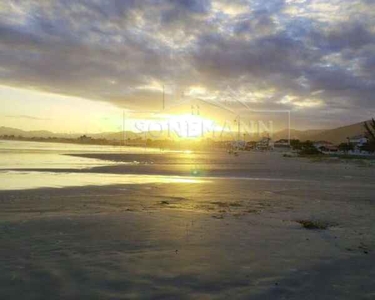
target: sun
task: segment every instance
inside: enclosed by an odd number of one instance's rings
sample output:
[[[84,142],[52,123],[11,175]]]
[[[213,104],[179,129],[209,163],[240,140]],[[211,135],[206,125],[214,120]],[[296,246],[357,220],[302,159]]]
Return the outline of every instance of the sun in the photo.
[[[169,115],[166,119],[167,124],[167,128],[178,138],[183,139],[199,139],[204,138],[206,132],[213,131],[218,131],[219,129],[216,124],[215,120],[211,119],[205,118],[199,115],[187,114],[180,114],[178,115]]]
[[[168,117],[168,121],[173,122],[183,122],[187,123],[200,122],[213,122],[213,120],[205,118],[199,115],[187,114],[179,114],[177,115],[171,115]]]
[[[217,132],[221,132],[222,129],[217,122],[213,119],[206,118],[200,115],[187,114],[166,114],[154,116],[152,118],[132,119],[128,119],[127,129],[142,135],[145,138],[158,139],[187,140],[199,140],[214,136]]]

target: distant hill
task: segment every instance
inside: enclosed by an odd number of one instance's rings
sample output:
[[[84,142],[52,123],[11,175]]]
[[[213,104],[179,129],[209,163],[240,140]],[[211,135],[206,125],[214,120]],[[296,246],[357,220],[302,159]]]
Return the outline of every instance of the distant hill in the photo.
[[[293,139],[297,139],[302,141],[306,140],[310,140],[313,136],[323,133],[325,130],[308,130],[304,131],[292,129],[290,131],[290,138]],[[287,139],[289,135],[289,131],[286,129],[283,130],[278,132],[273,135],[273,140]]]
[[[323,130],[310,130],[302,131],[291,129],[290,133],[291,139],[298,139],[302,141],[308,140],[315,141],[327,141],[331,142],[335,144],[339,144],[347,141],[347,137],[350,137],[358,135],[362,135],[365,133],[364,124],[365,121],[358,123],[333,129]],[[288,130],[283,130],[274,134],[274,140],[284,139],[288,138]]]
[[[8,135],[21,136],[29,138],[34,137],[41,137],[46,138],[54,136],[59,137],[61,137],[61,134],[56,134],[52,132],[48,131],[41,130],[39,131],[26,131],[14,128],[6,127],[0,127],[0,135]]]
[[[27,131],[19,129],[7,127],[0,127],[0,136],[9,135],[7,136],[13,135],[17,137],[21,136],[25,138],[47,138],[51,137],[62,138],[77,138],[83,135],[89,136],[96,139],[119,140],[123,140],[124,134],[122,131],[118,132],[93,133],[78,133],[70,134],[60,133],[56,133],[49,131],[39,130],[41,131]],[[144,134],[141,134],[129,131],[125,131],[125,138],[128,139],[144,138]],[[155,139],[159,136],[158,132],[152,132],[149,134],[155,137]],[[162,136],[158,138],[167,138],[167,136]],[[149,138],[149,136],[146,137]]]
[[[347,141],[347,137],[351,137],[353,136],[365,134],[364,122],[354,124],[333,129],[321,130],[306,130],[306,131],[291,129],[290,134],[291,139],[298,139],[302,141],[309,140],[315,141],[322,140],[329,141],[335,144],[339,144]],[[42,138],[54,137],[61,138],[76,138],[84,134],[67,134],[55,133],[48,131],[28,131],[7,127],[0,127],[0,136],[5,135],[13,135],[17,137],[20,136],[27,138],[33,138],[31,137]],[[161,135],[157,132],[152,132],[145,137],[143,134],[127,131],[125,134],[126,139],[147,138],[156,140],[159,139],[167,139],[169,134],[165,133]],[[109,140],[123,140],[124,132],[105,132],[107,133],[85,134],[96,139],[102,138]],[[286,129],[273,134],[273,140],[285,139],[288,138],[289,131]]]
[[[337,129],[326,130],[318,134],[312,136],[311,139],[316,141],[318,140],[322,140],[329,141],[335,144],[339,144],[345,142],[347,142],[347,137],[349,137],[366,134],[365,133],[364,122],[358,123],[352,125],[336,128]]]
[[[123,140],[124,134],[122,131],[120,132],[109,132],[93,134],[85,134],[93,138],[98,139],[103,138],[101,139],[116,140]],[[139,137],[139,134],[130,131],[126,131],[125,133],[125,137],[126,139],[131,138],[129,139],[134,139]]]
[[[27,138],[47,138],[51,137],[64,138],[77,138],[83,135],[83,133],[65,134],[67,133],[56,133],[49,131],[42,130],[38,131],[27,131],[14,128],[6,127],[0,127],[0,136],[9,135],[13,135],[16,137],[21,136]],[[98,139],[103,138],[114,140],[123,140],[123,132],[106,132],[108,133],[88,134],[85,135]],[[126,132],[127,138],[135,138],[139,136],[135,133],[131,132]]]

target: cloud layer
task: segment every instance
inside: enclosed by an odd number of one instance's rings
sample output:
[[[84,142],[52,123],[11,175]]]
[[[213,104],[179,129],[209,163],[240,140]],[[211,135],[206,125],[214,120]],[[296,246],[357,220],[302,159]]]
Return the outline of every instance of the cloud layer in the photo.
[[[174,86],[179,95],[191,95],[205,99],[226,100],[228,87],[236,91],[236,97],[247,102],[254,109],[291,109],[300,123],[366,119],[374,112],[375,73],[375,1],[367,0],[271,0],[221,0],[217,1],[201,0],[69,0],[13,0],[0,3],[0,84],[28,88],[33,88],[61,94],[73,95],[95,100],[107,101],[124,108],[150,110],[160,107],[161,85]]]

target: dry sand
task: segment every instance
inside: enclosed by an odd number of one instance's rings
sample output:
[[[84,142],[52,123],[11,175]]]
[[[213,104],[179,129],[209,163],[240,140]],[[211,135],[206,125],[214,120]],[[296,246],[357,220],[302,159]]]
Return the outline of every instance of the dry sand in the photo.
[[[327,299],[375,299],[375,169],[367,164],[331,162],[313,162],[306,159],[284,158],[278,153],[251,153],[235,158],[226,154],[204,154],[194,157],[140,157],[111,154],[96,157],[121,161],[139,161],[135,164],[94,168],[89,172],[127,174],[191,175],[192,170],[198,170],[200,176],[210,177],[198,184],[187,183],[97,186],[56,189],[0,191],[0,299]],[[309,230],[302,227],[298,220],[312,220],[329,227],[325,230]]]

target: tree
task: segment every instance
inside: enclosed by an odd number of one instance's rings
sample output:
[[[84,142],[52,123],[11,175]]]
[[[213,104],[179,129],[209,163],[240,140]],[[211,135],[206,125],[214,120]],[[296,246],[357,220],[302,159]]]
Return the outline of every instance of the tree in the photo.
[[[372,119],[369,124],[366,122],[365,121],[364,126],[366,130],[366,136],[368,140],[367,144],[365,144],[361,149],[370,152],[375,152],[375,119]]]
[[[339,150],[344,152],[346,153],[350,151],[353,151],[354,149],[354,145],[351,143],[341,143],[338,147]]]
[[[320,155],[323,153],[317,149],[312,142],[308,140],[302,143],[300,143],[301,149],[299,152],[299,154],[303,156],[316,155]]]
[[[301,144],[300,140],[296,139],[292,139],[290,142],[290,144],[293,150],[301,150],[302,145]]]
[[[372,119],[372,122],[371,120],[369,125],[366,121],[364,124],[364,126],[366,130],[366,135],[370,142],[375,142],[375,119]]]

